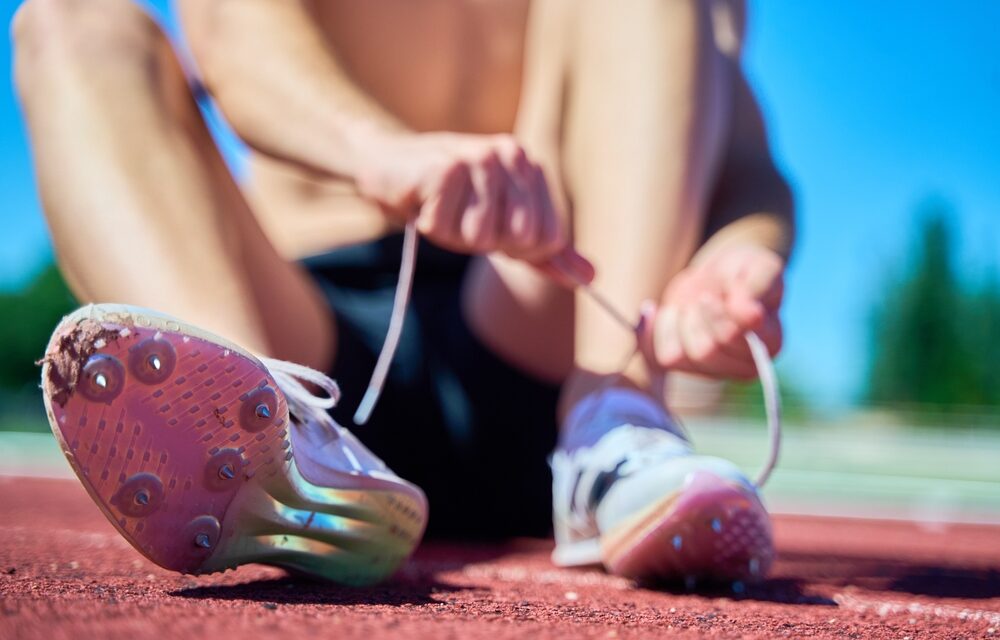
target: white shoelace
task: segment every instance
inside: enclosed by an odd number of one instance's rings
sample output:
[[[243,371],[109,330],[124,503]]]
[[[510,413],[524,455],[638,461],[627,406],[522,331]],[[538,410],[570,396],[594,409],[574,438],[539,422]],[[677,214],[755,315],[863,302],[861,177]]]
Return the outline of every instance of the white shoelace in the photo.
[[[323,446],[326,441],[338,441],[338,448],[344,459],[350,467],[349,471],[357,473],[372,472],[372,466],[366,467],[359,458],[359,454],[352,449],[351,439],[343,437],[342,429],[327,411],[337,405],[341,395],[339,387],[334,380],[324,374],[309,367],[288,361],[269,358],[260,358],[285,396],[290,414],[300,427],[310,432],[312,423],[318,425],[324,435],[317,446]],[[305,386],[303,382],[318,386],[326,395],[316,395]]]
[[[332,378],[314,369],[297,363],[273,358],[259,357],[262,363],[268,368],[285,397],[291,414],[302,422],[314,420],[327,427],[332,435],[339,437],[339,428],[327,412],[340,401],[341,393],[339,386]],[[387,335],[365,394],[354,416],[355,424],[362,425],[368,421],[384,386],[391,363],[400,339],[413,282],[416,262],[417,238],[415,223],[411,220],[405,228],[400,272]],[[324,392],[325,396],[313,394],[302,382],[314,385]]]
[[[333,434],[339,436],[339,431],[327,411],[336,406],[341,397],[340,388],[332,378],[314,369],[297,363],[273,358],[258,357],[269,370],[285,396],[291,414],[301,421],[316,420],[329,427]],[[400,340],[413,281],[416,262],[417,235],[415,225],[412,220],[405,226],[401,266],[388,331],[366,392],[354,416],[355,424],[362,425],[367,422],[384,386],[390,365]],[[312,384],[320,388],[327,395],[318,396],[305,387],[304,382]]]
[[[769,439],[769,453],[764,465],[754,482],[755,486],[762,488],[770,477],[777,463],[780,451],[782,433],[781,428],[781,403],[779,385],[773,363],[766,346],[757,334],[753,332],[747,332],[744,336],[749,346],[761,383],[765,406],[765,414],[767,423]]]
[[[415,273],[418,240],[415,221],[411,220],[405,226],[400,270],[387,334],[367,389],[354,417],[356,425],[363,425],[368,421],[382,391],[396,350],[399,345]],[[287,398],[289,410],[301,419],[316,418],[336,431],[335,423],[326,412],[340,400],[340,389],[331,378],[309,367],[281,360],[262,358]],[[745,336],[762,385],[770,445],[769,454],[754,483],[759,489],[764,486],[776,465],[780,451],[781,435],[781,413],[779,387],[771,358],[762,340],[754,332],[747,332]],[[640,329],[639,323],[634,325],[602,295],[586,283],[577,280],[576,284],[621,326],[636,335]],[[300,381],[314,384],[327,393],[326,397],[315,396]],[[616,376],[612,376],[606,384],[610,386],[620,377],[620,373]],[[638,352],[637,346],[621,370]],[[565,274],[573,280],[572,274]]]
[[[322,373],[307,366],[288,361],[264,357],[258,358],[267,368],[285,397],[290,413],[302,422],[314,419],[331,428],[335,435],[340,435],[327,411],[336,406],[342,396],[339,387],[334,380]],[[319,396],[307,389],[303,382],[313,384],[325,392],[327,396]]]
[[[367,389],[353,417],[354,422],[358,425],[363,425],[368,421],[382,391],[393,358],[401,337],[406,312],[415,274],[417,245],[417,233],[414,219],[410,219],[405,226],[400,270],[387,334],[374,369]]]

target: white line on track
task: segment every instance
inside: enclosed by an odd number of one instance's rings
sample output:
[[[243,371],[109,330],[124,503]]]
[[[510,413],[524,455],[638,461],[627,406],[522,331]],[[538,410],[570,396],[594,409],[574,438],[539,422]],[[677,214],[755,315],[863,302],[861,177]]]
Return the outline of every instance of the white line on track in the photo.
[[[635,583],[625,578],[609,575],[602,572],[559,569],[536,569],[517,565],[499,566],[483,563],[464,564],[456,562],[424,560],[418,558],[413,560],[401,570],[402,576],[412,579],[443,573],[458,573],[469,579],[508,582],[523,582],[537,584],[557,584],[577,586],[596,586],[621,590],[628,590],[635,587]]]
[[[839,593],[833,596],[833,600],[841,607],[847,610],[860,613],[872,612],[882,617],[893,615],[904,614],[964,621],[982,621],[992,625],[1000,625],[1000,612],[968,608],[951,605],[944,605],[915,602],[897,602],[863,598],[857,596]]]

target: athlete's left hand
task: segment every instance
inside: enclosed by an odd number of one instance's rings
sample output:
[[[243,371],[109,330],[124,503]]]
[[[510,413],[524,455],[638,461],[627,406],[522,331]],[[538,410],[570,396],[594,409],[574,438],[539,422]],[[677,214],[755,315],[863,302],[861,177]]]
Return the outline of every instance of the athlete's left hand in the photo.
[[[773,356],[781,349],[782,330],[779,314],[783,293],[784,259],[776,253],[758,245],[742,244],[737,246],[716,249],[713,254],[696,259],[671,280],[659,305],[649,303],[644,311],[645,327],[640,339],[646,359],[658,367],[722,378],[753,379],[757,374],[744,334],[748,331],[756,331]]]

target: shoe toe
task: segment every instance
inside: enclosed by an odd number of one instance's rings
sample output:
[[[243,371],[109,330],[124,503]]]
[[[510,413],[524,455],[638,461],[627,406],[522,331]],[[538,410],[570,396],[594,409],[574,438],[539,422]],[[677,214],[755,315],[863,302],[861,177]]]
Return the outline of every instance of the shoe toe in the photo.
[[[765,576],[774,558],[770,520],[753,486],[733,464],[717,458],[692,456],[688,459],[635,474],[615,484],[598,508],[597,515],[601,533],[603,562],[611,573],[637,579],[684,580],[686,584],[703,580],[756,580]]]

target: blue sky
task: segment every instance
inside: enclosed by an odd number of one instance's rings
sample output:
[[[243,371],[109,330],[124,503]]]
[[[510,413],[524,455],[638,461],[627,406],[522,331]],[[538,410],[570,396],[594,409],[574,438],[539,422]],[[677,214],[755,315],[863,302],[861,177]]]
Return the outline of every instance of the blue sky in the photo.
[[[889,267],[906,257],[916,205],[930,196],[942,196],[954,204],[959,235],[957,245],[967,277],[973,279],[1000,260],[1000,42],[995,33],[1000,20],[1000,2],[989,0],[923,3],[898,0],[829,2],[764,0],[752,2],[746,68],[764,108],[776,157],[794,185],[799,203],[800,233],[796,256],[789,273],[786,311],[787,341],[780,365],[784,376],[809,394],[817,405],[834,410],[848,406],[857,394],[864,375],[867,311],[879,294]],[[33,183],[26,139],[10,84],[10,42],[0,43],[0,192],[4,233],[0,240],[0,290],[20,286],[52,256]],[[3,2],[0,18],[7,25],[16,3]],[[163,15],[165,2],[152,3]]]

